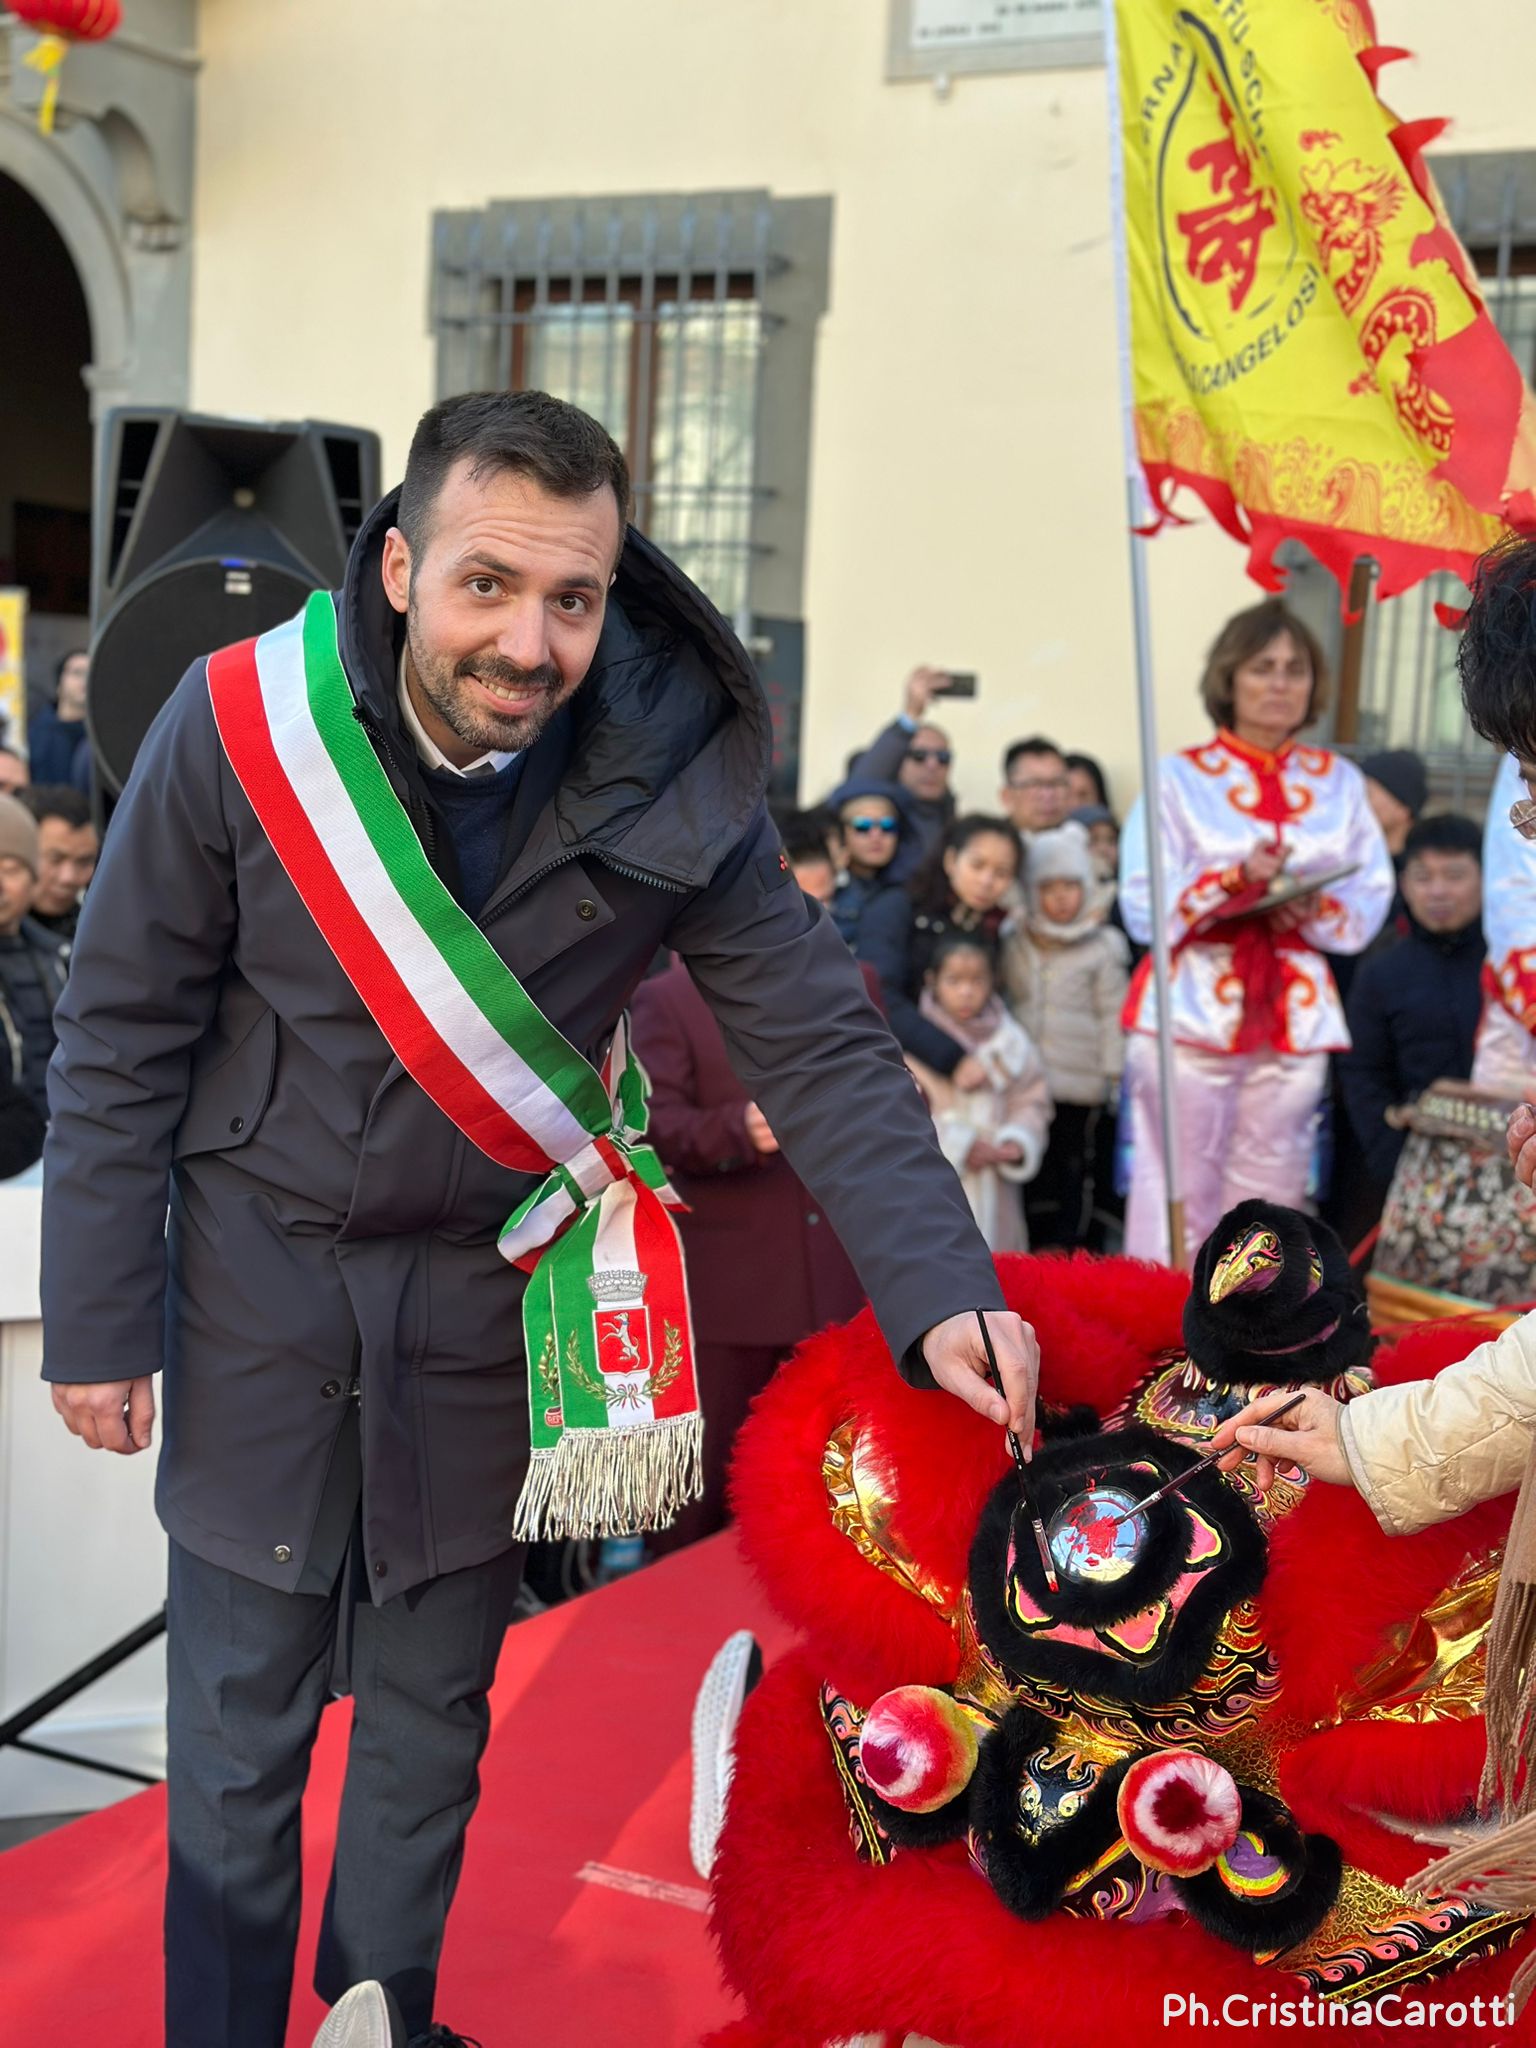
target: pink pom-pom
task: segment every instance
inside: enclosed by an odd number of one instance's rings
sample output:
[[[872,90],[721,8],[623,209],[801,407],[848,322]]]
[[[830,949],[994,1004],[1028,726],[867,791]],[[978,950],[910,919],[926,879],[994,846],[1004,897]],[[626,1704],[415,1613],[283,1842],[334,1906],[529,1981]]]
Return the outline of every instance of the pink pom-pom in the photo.
[[[1141,1758],[1130,1767],[1118,1790],[1117,1809],[1122,1832],[1133,1853],[1148,1868],[1181,1877],[1194,1876],[1209,1868],[1236,1841],[1241,1821],[1241,1796],[1231,1773],[1210,1758],[1189,1750],[1170,1750]]]
[[[933,1687],[910,1685],[891,1690],[876,1700],[866,1716],[860,1738],[859,1757],[864,1776],[872,1789],[889,1804],[908,1813],[930,1813],[949,1803],[965,1789],[975,1768],[978,1745],[974,1723],[949,1695]]]

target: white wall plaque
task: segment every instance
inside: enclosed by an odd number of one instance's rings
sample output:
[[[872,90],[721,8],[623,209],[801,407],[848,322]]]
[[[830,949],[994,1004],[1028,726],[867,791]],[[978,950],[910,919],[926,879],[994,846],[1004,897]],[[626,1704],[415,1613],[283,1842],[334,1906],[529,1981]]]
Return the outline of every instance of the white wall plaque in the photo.
[[[891,0],[887,77],[894,79],[931,76],[947,73],[1083,66],[1103,61],[1103,0]]]

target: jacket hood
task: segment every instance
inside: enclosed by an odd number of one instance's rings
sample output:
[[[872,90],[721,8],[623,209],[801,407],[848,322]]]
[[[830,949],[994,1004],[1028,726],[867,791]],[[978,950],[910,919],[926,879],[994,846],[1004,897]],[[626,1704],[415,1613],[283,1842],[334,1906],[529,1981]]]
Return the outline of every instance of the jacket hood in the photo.
[[[889,803],[895,811],[898,826],[895,850],[891,859],[873,879],[878,886],[907,887],[922,862],[923,844],[910,794],[897,783],[869,775],[851,775],[834,789],[818,807],[836,824],[841,805],[846,802],[863,798]]]
[[[1076,942],[1101,928],[1113,897],[1113,889],[1107,891],[1094,869],[1085,826],[1072,821],[1034,835],[1028,844],[1024,873],[1028,928],[1040,938],[1060,944]],[[1040,886],[1053,879],[1077,882],[1083,891],[1082,905],[1077,919],[1062,925],[1046,918],[1040,909]]]
[[[772,757],[771,723],[766,700],[745,649],[715,607],[658,548],[630,526],[591,667],[583,683],[530,750],[530,759],[556,750],[564,757],[548,803],[516,865],[519,873],[586,851],[679,889],[702,888],[741,837],[763,797]],[[411,777],[416,756],[401,732],[395,679],[405,623],[388,602],[381,578],[383,540],[398,511],[398,488],[380,502],[357,535],[337,600],[342,658],[361,711],[398,741],[393,771]]]
[[[863,798],[875,798],[890,803],[896,812],[899,826],[898,841],[905,842],[913,831],[914,821],[910,795],[900,785],[872,776],[855,776],[848,778],[829,793],[819,807],[835,819],[843,803]]]

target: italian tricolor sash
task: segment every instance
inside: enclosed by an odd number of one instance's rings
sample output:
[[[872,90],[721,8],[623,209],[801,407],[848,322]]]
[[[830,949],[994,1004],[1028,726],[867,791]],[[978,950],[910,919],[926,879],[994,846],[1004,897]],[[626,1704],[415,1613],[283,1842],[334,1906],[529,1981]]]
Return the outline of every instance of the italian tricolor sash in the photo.
[[[354,712],[354,699],[339,655],[334,601],[317,592],[295,620],[210,657],[207,678],[219,735],[232,768],[307,910],[404,1067],[479,1149],[507,1168],[544,1177],[500,1232],[501,1255],[530,1275],[522,1307],[529,1368],[532,1458],[514,1523],[519,1537],[609,1535],[663,1525],[701,1491],[701,1427],[681,1241],[667,1208],[681,1206],[644,1134],[647,1086],[622,1019],[600,1073],[556,1030],[435,873]]]

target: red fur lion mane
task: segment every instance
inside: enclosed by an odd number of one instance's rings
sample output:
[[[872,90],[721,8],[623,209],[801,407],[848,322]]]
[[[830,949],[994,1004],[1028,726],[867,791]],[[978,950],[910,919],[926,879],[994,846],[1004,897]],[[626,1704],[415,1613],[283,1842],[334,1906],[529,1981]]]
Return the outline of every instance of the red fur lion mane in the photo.
[[[952,2048],[1091,2048],[1162,2036],[1164,1993],[1198,1995],[1216,2017],[1229,1994],[1255,2001],[1243,2038],[1296,2039],[1295,2025],[1265,2018],[1270,1999],[1300,2000],[1299,1979],[1258,1965],[1189,1923],[1160,1921],[1154,1929],[1054,1916],[1030,1925],[1012,1917],[968,1866],[963,1847],[900,1854],[884,1869],[859,1864],[849,1843],[843,1799],[816,1702],[824,1679],[864,1704],[895,1684],[951,1682],[958,1662],[952,1629],[933,1607],[864,1560],[830,1520],[821,1463],[832,1432],[856,1416],[903,1477],[893,1523],[904,1545],[942,1585],[959,1587],[982,1502],[1008,1466],[1003,1435],[954,1400],[905,1386],[869,1313],[804,1345],[760,1399],[739,1440],[732,1490],[741,1541],[773,1604],[801,1633],[803,1645],[773,1668],[747,1703],[737,1739],[737,1777],[714,1875],[714,1927],[728,1977],[751,2015],[713,2040],[719,2048],[817,2048],[846,2035],[914,2030]],[[1423,1862],[1424,1848],[1370,1818],[1375,1806],[1431,1822],[1455,1817],[1474,1796],[1483,1754],[1482,1722],[1331,1724],[1340,1690],[1380,1651],[1387,1630],[1416,1616],[1473,1555],[1503,1540],[1512,1497],[1405,1538],[1388,1538],[1352,1490],[1319,1485],[1274,1531],[1260,1612],[1284,1679],[1283,1708],[1316,1728],[1283,1759],[1282,1791],[1301,1826],[1333,1835],[1349,1861],[1398,1881]],[[1006,1301],[1034,1324],[1042,1344],[1041,1399],[1109,1411],[1160,1354],[1178,1349],[1187,1277],[1125,1259],[999,1258]],[[1472,1321],[1425,1325],[1378,1349],[1373,1367],[1384,1384],[1432,1376],[1490,1334]],[[1486,2000],[1505,1988],[1522,1948],[1512,1954],[1404,1988],[1403,1999]],[[1511,2030],[1436,2028],[1423,2039],[1536,2043],[1536,2003]],[[1348,2026],[1351,2041],[1402,2043],[1402,2025]]]

